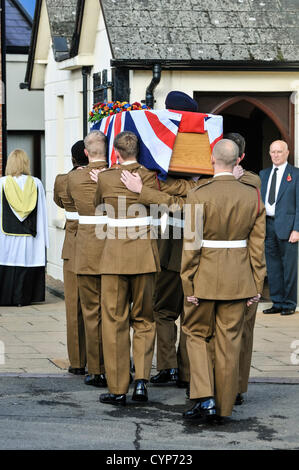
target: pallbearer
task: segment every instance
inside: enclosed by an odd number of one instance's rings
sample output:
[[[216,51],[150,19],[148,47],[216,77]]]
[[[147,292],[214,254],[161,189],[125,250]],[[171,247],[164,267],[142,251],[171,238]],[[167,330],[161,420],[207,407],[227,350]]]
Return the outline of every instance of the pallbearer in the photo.
[[[105,204],[108,218],[108,230],[101,262],[103,331],[104,356],[110,359],[104,363],[106,365],[109,394],[100,395],[100,402],[124,406],[129,385],[130,351],[129,325],[134,329],[133,339],[133,355],[135,367],[135,386],[132,399],[138,401],[148,401],[146,384],[151,370],[155,336],[155,324],[152,303],[156,274],[160,269],[159,257],[155,233],[151,229],[152,218],[149,214],[150,196],[151,191],[158,192],[158,205],[161,193],[165,192],[185,196],[190,187],[189,181],[175,180],[170,184],[160,181],[158,185],[155,172],[149,171],[138,163],[138,137],[131,132],[122,132],[114,139],[114,146],[119,164],[99,174],[95,204]],[[145,199],[141,205],[139,194],[127,189],[126,184],[126,174],[136,179],[141,178],[144,188],[149,189],[149,203]],[[132,301],[132,311],[128,307]]]
[[[186,231],[185,219],[185,235],[181,274],[185,298],[185,315],[183,329],[187,336],[187,347],[190,364],[190,398],[195,400],[194,406],[183,414],[185,419],[194,419],[217,415],[222,417],[231,415],[238,389],[239,371],[239,360],[244,319],[244,309],[246,304],[258,300],[262,292],[265,274],[264,251],[265,223],[265,209],[258,190],[254,187],[237,181],[232,173],[238,158],[238,146],[233,142],[224,138],[214,146],[212,157],[212,163],[214,167],[214,178],[189,193],[185,204],[190,205],[191,213],[189,231]],[[203,238],[199,244],[198,224],[194,224],[196,209],[201,209],[203,218]],[[215,345],[215,365],[210,351],[209,342],[214,335]]]
[[[78,287],[77,278],[75,271],[75,245],[79,216],[73,201],[68,195],[67,190],[67,182],[68,174],[58,174],[55,180],[54,189],[54,201],[60,207],[65,209],[66,224],[65,227],[65,238],[62,251],[64,284],[64,291],[66,311],[67,341],[68,354],[70,365],[68,371],[76,375],[85,375],[86,357],[85,338],[84,325]],[[88,164],[88,159],[84,152],[84,140],[80,140],[71,147],[73,169],[70,172],[79,171]]]
[[[89,163],[85,168],[72,172],[68,176],[68,194],[74,204],[79,215],[79,223],[76,238],[75,263],[75,271],[78,276],[79,293],[83,315],[85,331],[88,374],[85,378],[85,384],[100,387],[106,387],[106,382],[102,343],[101,306],[101,289],[100,262],[104,241],[96,236],[96,227],[104,224],[105,215],[96,215],[93,202],[96,189],[96,185],[90,178],[89,172],[93,169],[102,169],[107,167],[106,158],[106,137],[101,131],[92,131],[84,138],[85,150]]]
[[[241,405],[244,400],[243,394],[247,392],[248,388],[248,383],[250,372],[253,343],[253,337],[255,321],[258,304],[258,301],[249,306],[245,305],[245,318],[242,337],[241,346],[239,366],[239,385],[235,405]],[[244,170],[242,166],[245,156],[245,140],[243,136],[238,133],[228,133],[223,137],[232,140],[238,145],[239,151],[239,156],[236,169],[235,176],[242,182],[248,183],[254,186],[260,190],[261,188],[261,181],[258,175],[250,171]]]
[[[183,220],[179,217],[172,217],[169,229],[169,239],[159,239],[158,242],[161,270],[157,277],[154,300],[154,308],[157,331],[157,367],[158,373],[150,379],[152,383],[157,385],[167,383],[173,383],[180,387],[187,387],[190,380],[189,365],[188,357],[186,347],[186,337],[180,326],[179,344],[176,350],[177,336],[177,327],[176,322],[179,318],[181,325],[183,318],[183,310],[184,300],[182,285],[180,275],[183,237],[181,231],[181,238],[176,234],[176,240],[173,235],[174,230],[178,234],[178,227],[183,227]],[[197,102],[186,94],[180,91],[171,91],[167,96],[165,102],[166,109],[178,111],[198,112],[198,106]],[[192,180],[190,183],[190,189],[196,185]],[[169,186],[171,184],[170,178],[168,179]]]
[[[105,171],[99,175],[95,202],[96,206],[105,203],[108,217],[108,230],[101,261],[102,289],[103,343],[109,393],[100,395],[100,402],[115,405],[125,405],[130,377],[130,325],[133,329],[133,356],[135,368],[135,384],[132,400],[144,402],[148,400],[146,384],[149,380],[154,349],[155,331],[155,324],[152,305],[155,277],[156,273],[159,269],[159,258],[156,241],[151,239],[150,217],[148,211],[145,207],[140,207],[141,212],[145,210],[140,217],[135,216],[135,211],[130,211],[130,205],[135,204],[135,210],[138,210],[136,195],[127,190],[120,180],[122,168],[131,172],[138,170],[146,184],[157,188],[155,173],[146,169],[137,162],[139,144],[137,136],[131,132],[122,132],[114,139],[114,147],[119,164]],[[135,231],[137,236],[132,236]],[[129,308],[132,301],[132,309]]]

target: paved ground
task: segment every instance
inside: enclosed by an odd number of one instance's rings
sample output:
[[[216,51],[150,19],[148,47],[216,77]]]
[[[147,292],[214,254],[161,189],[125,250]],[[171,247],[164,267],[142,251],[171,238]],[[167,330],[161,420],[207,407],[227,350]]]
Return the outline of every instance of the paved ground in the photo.
[[[167,449],[172,451],[202,449],[299,449],[299,313],[286,317],[278,315],[264,315],[258,312],[255,330],[253,357],[249,390],[245,403],[234,410],[233,416],[222,425],[186,424],[181,417],[182,412],[192,406],[185,396],[185,391],[172,387],[159,387],[149,386],[149,402],[145,405],[136,404],[128,398],[128,407],[120,409],[100,404],[98,400],[100,389],[84,386],[82,377],[72,377],[67,372],[67,362],[64,300],[47,291],[46,303],[19,308],[0,307],[0,414],[0,449],[93,449],[118,450]],[[263,303],[259,310],[268,305]]]
[[[7,373],[20,374],[24,373],[37,374],[65,374],[68,366],[66,344],[65,308],[63,299],[47,292],[45,304],[37,304],[25,307],[0,307],[0,374]],[[283,318],[280,314],[266,315],[258,312],[255,326],[254,347],[251,374],[252,379],[268,378],[291,379],[299,379],[299,312]],[[259,305],[259,311],[269,305],[264,303]],[[4,365],[2,352],[4,352]],[[155,360],[152,366],[155,367]]]

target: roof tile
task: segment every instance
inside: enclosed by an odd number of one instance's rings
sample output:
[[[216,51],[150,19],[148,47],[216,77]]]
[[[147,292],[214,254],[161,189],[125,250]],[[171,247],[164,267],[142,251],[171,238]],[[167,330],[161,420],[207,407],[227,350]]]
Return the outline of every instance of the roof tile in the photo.
[[[299,50],[293,46],[299,43],[298,25],[299,21],[299,0],[150,0],[101,0],[113,56],[117,60],[156,60],[154,59],[213,61],[263,61],[268,62],[272,60],[299,62]],[[52,36],[64,36],[70,46],[74,31],[78,0],[46,0],[49,16]]]

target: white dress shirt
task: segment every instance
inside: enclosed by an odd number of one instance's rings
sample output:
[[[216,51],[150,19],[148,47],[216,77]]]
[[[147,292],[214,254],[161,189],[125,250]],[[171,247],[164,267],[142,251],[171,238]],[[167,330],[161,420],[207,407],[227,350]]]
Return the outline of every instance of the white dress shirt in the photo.
[[[134,163],[138,163],[137,160],[126,160],[128,161],[124,161],[120,164],[122,165],[126,165],[124,166],[129,165]]]
[[[266,194],[265,201],[266,215],[269,216],[275,216],[275,210],[276,202],[280,186],[284,172],[286,168],[288,162],[285,162],[285,163],[279,166],[277,166],[273,165],[268,181]],[[275,168],[278,168],[276,182],[275,201],[271,206],[268,202],[268,198],[272,179],[273,173]]]
[[[233,176],[233,173],[231,172],[226,171],[218,173],[213,176],[214,178],[218,176],[222,176],[227,175]]]

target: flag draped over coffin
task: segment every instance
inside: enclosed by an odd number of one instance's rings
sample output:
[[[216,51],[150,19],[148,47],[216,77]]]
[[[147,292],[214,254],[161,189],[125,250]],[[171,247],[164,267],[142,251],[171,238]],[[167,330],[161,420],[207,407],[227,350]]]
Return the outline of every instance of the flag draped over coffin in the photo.
[[[106,117],[94,125],[91,130],[100,130],[107,136],[108,142],[108,149],[109,167],[116,163],[116,157],[113,145],[113,141],[116,135],[123,131],[131,131],[139,137],[140,148],[139,157],[139,162],[147,168],[158,172],[159,179],[166,179],[176,137],[178,132],[185,132],[208,133],[209,141],[212,149],[216,142],[222,138],[223,132],[223,117],[209,114],[185,112],[181,111],[157,110],[137,110],[123,112]]]

